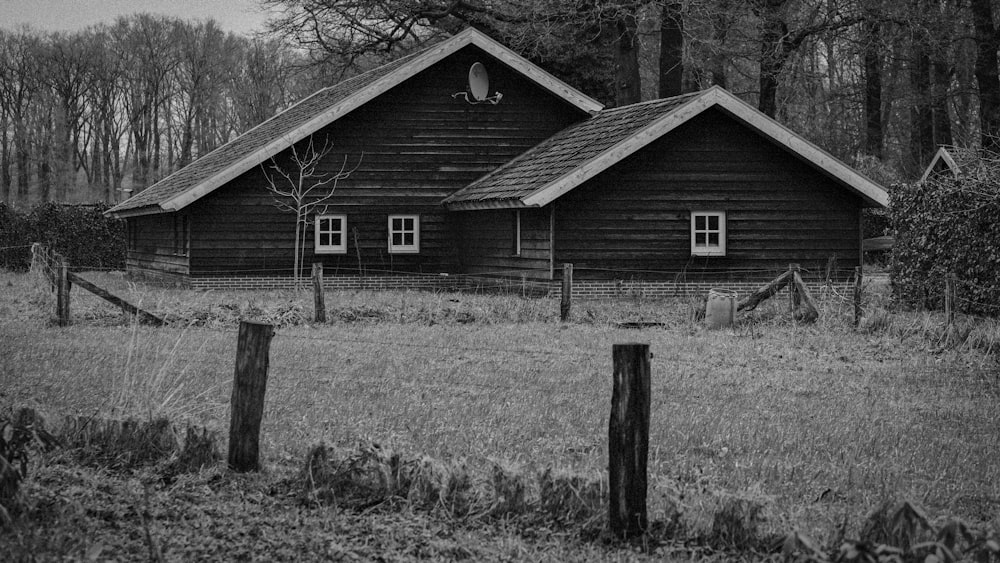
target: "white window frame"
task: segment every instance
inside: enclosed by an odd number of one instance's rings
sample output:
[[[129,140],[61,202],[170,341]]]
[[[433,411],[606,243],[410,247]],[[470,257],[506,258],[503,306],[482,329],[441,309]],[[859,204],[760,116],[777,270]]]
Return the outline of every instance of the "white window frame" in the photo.
[[[411,214],[397,214],[388,216],[387,226],[388,230],[388,252],[391,254],[415,254],[420,252],[420,219],[419,215]],[[398,245],[393,243],[393,235],[398,233],[403,234],[411,232],[411,230],[404,228],[400,230],[394,230],[392,222],[397,219],[402,220],[412,219],[413,223],[412,233],[413,235],[413,244],[400,244]]]
[[[694,256],[726,256],[726,211],[691,211],[690,227],[691,253]],[[708,245],[708,235],[712,233],[717,233],[719,242],[717,245]],[[709,217],[714,217],[718,218],[718,229],[710,229],[708,223]],[[696,224],[699,217],[706,217],[705,229],[699,229]],[[706,245],[697,245],[697,234],[705,234]]]
[[[323,214],[315,216],[314,227],[314,252],[317,254],[347,254],[347,216],[343,214]],[[339,231],[340,235],[340,244],[334,245],[322,245],[320,241],[322,233],[333,233],[338,232],[331,229],[321,229],[321,221],[328,219],[339,219],[341,227]]]

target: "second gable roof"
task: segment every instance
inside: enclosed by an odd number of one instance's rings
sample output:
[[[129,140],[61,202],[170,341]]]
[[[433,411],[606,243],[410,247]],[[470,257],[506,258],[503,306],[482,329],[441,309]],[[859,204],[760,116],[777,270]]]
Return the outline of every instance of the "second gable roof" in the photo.
[[[479,31],[469,28],[454,36],[430,47],[319,91],[156,183],[128,200],[110,209],[107,213],[121,217],[178,211],[294,144],[468,45],[478,47],[568,103],[587,113],[598,112],[603,105],[573,88]]]
[[[832,178],[858,195],[870,206],[888,206],[888,195],[881,186],[725,90],[716,86],[703,91],[606,110],[585,121],[559,132],[517,158],[445,199],[444,203],[451,209],[483,209],[503,207],[540,207],[548,204],[711,107],[717,107]]]

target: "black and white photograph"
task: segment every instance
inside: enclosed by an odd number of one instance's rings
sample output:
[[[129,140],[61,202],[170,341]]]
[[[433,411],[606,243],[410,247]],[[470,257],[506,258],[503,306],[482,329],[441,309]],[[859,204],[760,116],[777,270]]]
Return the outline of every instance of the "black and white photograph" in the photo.
[[[421,561],[523,562],[765,561],[805,563],[1000,563],[1000,0],[0,0],[0,561]]]

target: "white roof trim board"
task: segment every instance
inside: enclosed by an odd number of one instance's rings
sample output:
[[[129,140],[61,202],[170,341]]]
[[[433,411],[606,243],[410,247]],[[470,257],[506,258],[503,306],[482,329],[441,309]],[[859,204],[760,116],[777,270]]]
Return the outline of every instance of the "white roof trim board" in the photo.
[[[889,204],[888,193],[876,183],[797,134],[720,87],[714,86],[705,92],[667,114],[638,133],[626,139],[562,177],[521,200],[525,206],[540,207],[548,204],[605,170],[711,107],[717,106],[796,155],[848,186],[869,201],[884,207]]]
[[[939,160],[943,161],[945,164],[955,177],[958,177],[960,173],[960,168],[949,151],[944,147],[940,147],[925,170],[919,182],[925,182],[928,178]]]
[[[167,200],[160,202],[159,207],[166,211],[177,211],[189,205],[287,148],[296,142],[312,134],[457,51],[469,45],[473,45],[487,52],[545,89],[585,112],[592,113],[602,109],[603,105],[557,78],[486,35],[472,28],[469,28],[427,49],[408,63],[320,113],[304,124],[275,139],[263,147],[229,165],[206,180]],[[121,216],[143,214],[151,212],[141,209],[122,211]]]

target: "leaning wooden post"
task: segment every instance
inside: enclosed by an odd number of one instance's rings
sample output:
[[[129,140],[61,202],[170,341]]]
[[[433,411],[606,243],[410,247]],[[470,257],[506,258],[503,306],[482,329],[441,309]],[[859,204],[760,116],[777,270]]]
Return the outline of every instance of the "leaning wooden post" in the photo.
[[[794,302],[794,298],[795,290],[794,283],[788,283],[788,308],[789,312],[794,311],[795,306]],[[795,269],[794,266],[796,265],[789,263],[788,270],[789,278],[792,279],[794,274]]]
[[[56,255],[56,264],[55,269],[57,296],[56,308],[57,322],[59,326],[68,326],[71,322],[70,296],[71,286],[69,279],[69,265],[65,258],[60,255]]]
[[[563,267],[560,309],[560,320],[564,322],[568,320],[570,314],[571,308],[573,281],[573,264],[569,263],[564,263]]]
[[[323,283],[323,267],[322,263],[312,263],[312,280],[314,295],[314,322],[321,323],[326,323],[325,301]]]
[[[42,251],[42,245],[38,241],[31,244],[31,263],[29,271],[33,274],[37,274],[42,266],[42,259],[41,255]]]
[[[855,327],[859,326],[862,314],[862,279],[863,274],[861,266],[855,267],[854,292],[854,325]]]
[[[957,278],[955,274],[950,272],[945,275],[945,305],[946,325],[950,325],[954,323],[955,309],[955,291]]]
[[[257,322],[241,321],[239,328],[234,380],[231,403],[231,420],[229,437],[228,466],[238,472],[255,471],[259,469],[259,437],[265,397],[270,343],[274,333],[272,325]]]
[[[650,405],[650,352],[648,344],[629,343],[613,345],[613,386],[612,403],[609,424],[609,482],[610,488],[609,521],[612,534],[623,539],[638,536],[645,532],[648,525],[646,504],[647,490],[647,469]]]

